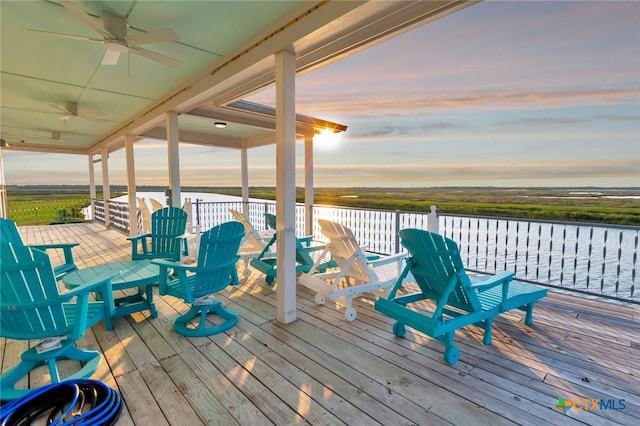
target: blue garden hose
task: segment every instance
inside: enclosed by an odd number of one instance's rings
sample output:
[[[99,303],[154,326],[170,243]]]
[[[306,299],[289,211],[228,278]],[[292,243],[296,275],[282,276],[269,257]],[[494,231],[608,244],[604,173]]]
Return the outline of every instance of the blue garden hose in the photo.
[[[121,394],[99,381],[87,379],[72,379],[37,388],[21,398],[12,401],[0,407],[0,426],[16,426],[29,425],[36,419],[48,413],[47,424],[54,426],[89,425],[102,426],[114,425],[122,410]]]

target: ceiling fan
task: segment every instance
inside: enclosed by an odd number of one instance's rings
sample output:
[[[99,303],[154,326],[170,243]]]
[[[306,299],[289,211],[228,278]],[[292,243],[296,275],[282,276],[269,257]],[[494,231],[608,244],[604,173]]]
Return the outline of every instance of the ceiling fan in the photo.
[[[146,32],[136,35],[128,35],[128,24],[126,18],[104,12],[100,15],[100,19],[96,19],[76,4],[68,1],[59,2],[69,13],[89,26],[100,34],[103,38],[96,38],[38,30],[30,29],[30,31],[38,32],[54,36],[62,37],[105,44],[107,48],[101,63],[105,65],[116,65],[121,52],[130,52],[169,66],[178,67],[182,62],[169,57],[140,47],[137,45],[164,42],[169,42],[178,40],[177,34],[169,28]]]
[[[72,118],[88,118],[93,119],[100,120],[100,118],[105,116],[105,112],[95,111],[88,111],[80,113],[78,109],[78,102],[65,102],[64,105],[50,104],[57,109],[62,113],[61,120],[68,120]]]
[[[47,138],[46,137],[42,138],[33,138],[31,139],[38,140],[49,141],[56,142],[60,143],[64,141],[64,137],[63,139],[62,134],[60,131],[51,131],[51,137]]]

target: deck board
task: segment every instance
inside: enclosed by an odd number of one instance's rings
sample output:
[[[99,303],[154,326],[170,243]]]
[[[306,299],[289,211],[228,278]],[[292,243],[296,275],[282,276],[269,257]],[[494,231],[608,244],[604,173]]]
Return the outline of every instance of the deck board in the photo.
[[[159,318],[152,319],[147,312],[114,319],[114,331],[106,331],[100,322],[79,342],[79,346],[101,349],[105,360],[94,377],[121,391],[125,406],[117,425],[205,425],[322,424],[332,425],[415,424],[637,424],[640,420],[640,344],[639,307],[549,290],[550,295],[536,305],[533,328],[525,325],[523,312],[513,311],[495,318],[492,346],[482,346],[482,330],[471,326],[455,334],[461,353],[460,361],[451,367],[442,360],[443,344],[409,328],[403,339],[393,335],[391,328],[394,321],[373,310],[374,296],[365,294],[354,302],[359,317],[350,324],[344,320],[344,308],[329,299],[324,306],[316,306],[312,291],[298,286],[298,320],[286,325],[276,321],[276,289],[267,285],[256,270],[249,278],[219,294],[223,304],[240,312],[240,323],[226,332],[212,337],[184,338],[172,330],[173,320],[188,308],[182,301],[171,297],[155,297]],[[24,240],[30,244],[79,241],[81,245],[73,250],[76,262],[81,268],[107,262],[129,260],[131,246],[125,235],[94,223],[20,228]],[[570,409],[566,415],[554,407],[559,397],[625,400],[627,407],[625,411]],[[0,339],[1,369],[6,372],[30,343]],[[31,386],[40,383],[47,377],[32,373]],[[62,263],[61,255],[52,255],[53,263]]]

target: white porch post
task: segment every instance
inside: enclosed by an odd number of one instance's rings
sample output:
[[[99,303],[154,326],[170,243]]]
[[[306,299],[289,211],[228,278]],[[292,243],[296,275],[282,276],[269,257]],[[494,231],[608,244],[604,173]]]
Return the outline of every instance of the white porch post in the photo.
[[[179,148],[178,113],[171,111],[166,113],[166,126],[167,132],[168,154],[169,180],[169,188],[171,191],[171,206],[181,207],[181,192],[180,173]]]
[[[102,171],[103,191],[103,195],[105,218],[105,228],[108,228],[110,224],[109,203],[110,197],[110,192],[108,168],[108,151],[106,147],[101,149],[101,161]]]
[[[313,235],[313,206],[314,202],[313,161],[313,134],[304,134],[305,150],[305,235]]]
[[[248,213],[247,209],[249,192],[248,185],[248,151],[246,147],[244,141],[241,150],[241,169],[242,191],[242,210],[243,214],[247,215]]]
[[[93,221],[95,218],[95,206],[96,192],[95,175],[94,164],[95,162],[93,154],[88,155],[89,165],[89,184],[90,198],[91,202],[90,207],[91,220]]]
[[[275,56],[276,110],[276,165],[277,169],[276,184],[276,198],[277,266],[277,320],[283,323],[290,323],[296,319],[296,271],[295,250],[296,246],[295,225],[295,95],[295,56],[292,45],[289,49],[278,51]]]
[[[138,234],[137,208],[136,197],[135,165],[134,162],[134,152],[133,147],[134,143],[134,139],[133,135],[125,135],[125,145],[127,180],[128,203],[129,209],[129,235],[134,236]]]
[[[7,198],[6,189],[6,185],[4,175],[4,167],[3,160],[2,147],[0,147],[0,217],[4,218],[8,218]],[[2,142],[4,143],[4,139]]]

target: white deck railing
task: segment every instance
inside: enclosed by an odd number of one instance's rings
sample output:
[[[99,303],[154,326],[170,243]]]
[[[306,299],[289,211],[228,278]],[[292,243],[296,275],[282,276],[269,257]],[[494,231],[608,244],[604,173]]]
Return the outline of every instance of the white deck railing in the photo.
[[[323,240],[316,220],[322,218],[337,221],[351,228],[359,242],[371,251],[392,255],[402,250],[397,231],[406,228],[433,229],[437,227],[440,233],[456,241],[459,245],[466,269],[480,273],[493,273],[499,270],[515,270],[517,279],[559,288],[636,303],[640,303],[640,295],[635,291],[636,275],[640,266],[638,256],[640,227],[479,216],[438,215],[438,221],[434,223],[434,213],[406,212],[323,206],[313,206],[314,237]],[[203,202],[195,199],[192,203],[192,220],[204,231],[220,223],[232,220],[229,209],[242,210],[242,202]],[[275,213],[275,202],[249,202],[246,211],[248,218],[258,230],[266,229],[264,213]],[[111,226],[128,232],[128,211],[126,204],[110,202]],[[305,236],[305,208],[298,204],[296,214],[296,235]],[[104,222],[104,209],[100,210],[101,201],[96,199],[96,220]]]

